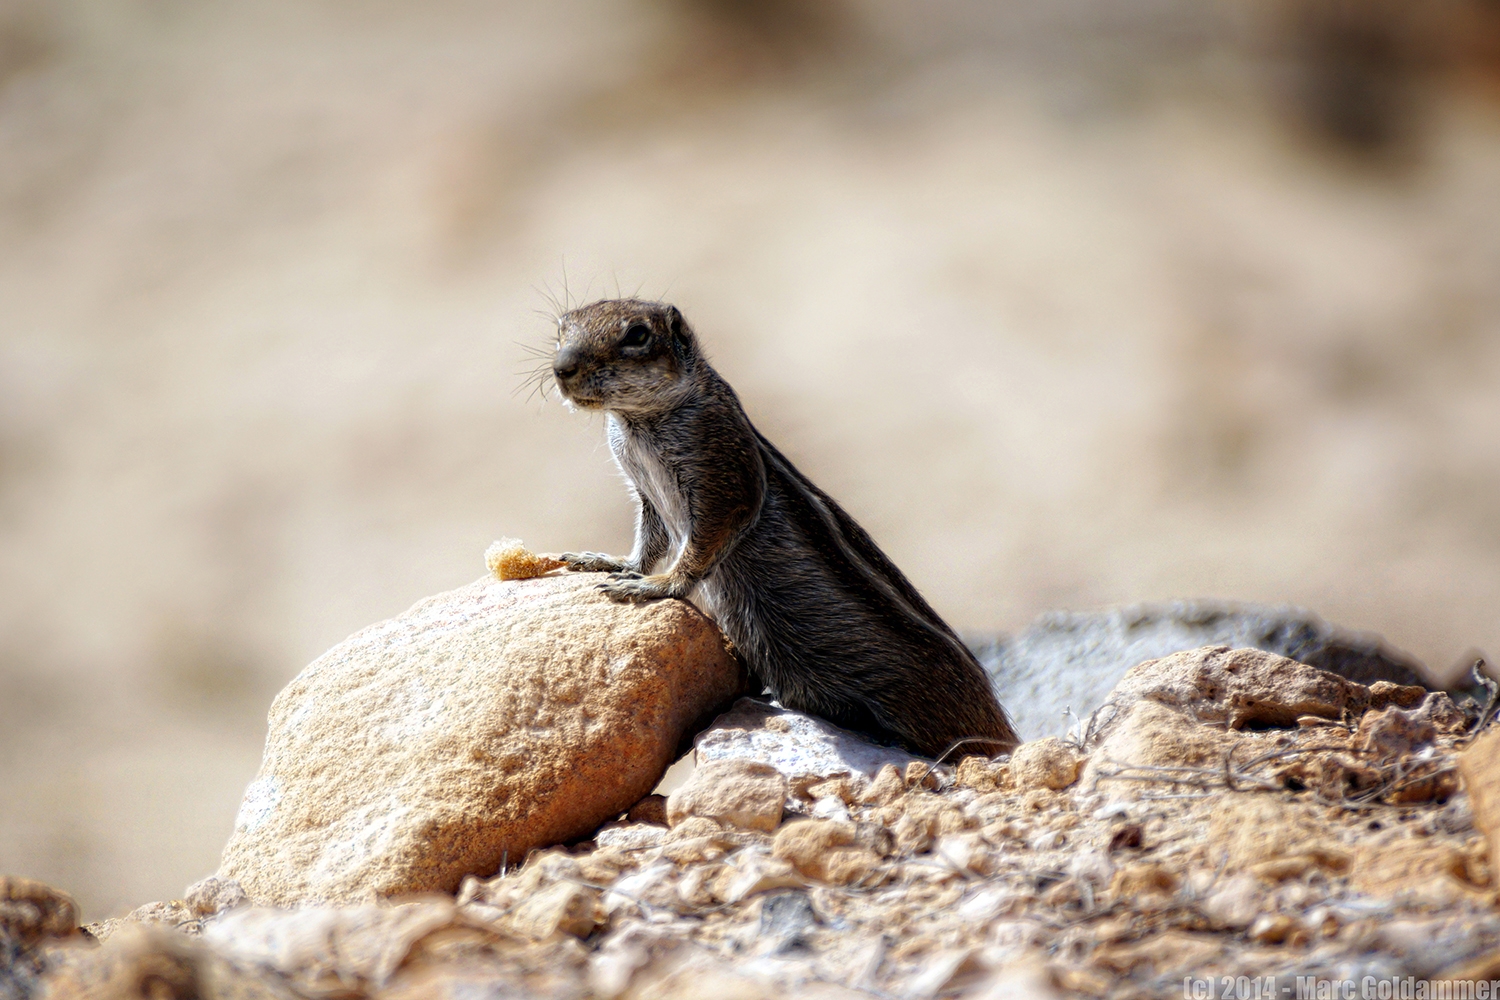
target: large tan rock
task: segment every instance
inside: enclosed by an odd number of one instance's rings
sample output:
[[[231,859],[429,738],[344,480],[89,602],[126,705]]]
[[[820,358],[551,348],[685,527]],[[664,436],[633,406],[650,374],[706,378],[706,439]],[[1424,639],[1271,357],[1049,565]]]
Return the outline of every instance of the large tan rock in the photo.
[[[1408,709],[1420,703],[1428,693],[1424,688],[1378,681],[1368,687],[1332,673],[1259,649],[1207,646],[1140,663],[1128,670],[1091,720],[1091,739],[1102,739],[1136,701],[1148,700],[1187,713],[1200,722],[1224,723],[1234,730],[1249,726],[1293,726],[1299,717],[1310,716],[1333,720],[1394,704]]]
[[[624,606],[597,592],[598,574],[569,574],[503,582],[489,578],[420,602],[403,615],[357,632],[302,671],[273,701],[262,768],[247,790],[218,875],[237,880],[253,901],[284,905],[456,889],[464,874],[490,875],[507,859],[516,864],[532,849],[585,835],[651,791],[686,736],[742,692],[744,677],[717,628],[690,604],[669,600]]]

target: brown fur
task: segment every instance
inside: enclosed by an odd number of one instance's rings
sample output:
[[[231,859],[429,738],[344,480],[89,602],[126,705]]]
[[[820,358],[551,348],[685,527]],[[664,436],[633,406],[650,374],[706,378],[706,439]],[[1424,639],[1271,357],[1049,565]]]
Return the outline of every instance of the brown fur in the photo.
[[[957,752],[993,754],[1010,750],[1018,741],[981,665],[853,519],[802,474],[752,426],[732,388],[709,366],[681,313],[670,304],[606,299],[561,315],[553,372],[563,396],[577,407],[605,411],[610,446],[638,502],[635,549],[624,559],[593,553],[563,553],[571,569],[612,572],[601,588],[616,600],[635,601],[666,597],[692,599],[721,626],[753,673],[783,704],[933,758]]]

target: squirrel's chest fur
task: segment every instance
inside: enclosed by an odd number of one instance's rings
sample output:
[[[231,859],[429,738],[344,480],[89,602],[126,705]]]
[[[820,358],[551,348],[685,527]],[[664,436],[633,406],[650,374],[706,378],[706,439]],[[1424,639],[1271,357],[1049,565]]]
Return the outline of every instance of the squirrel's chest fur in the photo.
[[[698,484],[689,470],[674,466],[672,460],[689,433],[684,427],[631,426],[613,413],[607,416],[607,439],[617,466],[641,497],[657,513],[668,536],[668,548],[658,565],[672,565],[693,535],[695,502],[692,492]],[[730,623],[724,598],[724,581],[720,573],[712,573],[698,582],[689,596],[698,607],[729,631],[735,631]],[[702,444],[695,441],[690,451],[701,451]],[[644,566],[642,570],[650,573],[656,566]],[[746,439],[745,446],[754,447],[753,440]]]
[[[691,531],[689,503],[676,474],[663,462],[663,449],[650,439],[649,432],[628,429],[620,417],[610,414],[607,418],[607,439],[617,465],[630,483],[659,513],[670,538],[670,546],[666,559],[670,563],[683,546]]]

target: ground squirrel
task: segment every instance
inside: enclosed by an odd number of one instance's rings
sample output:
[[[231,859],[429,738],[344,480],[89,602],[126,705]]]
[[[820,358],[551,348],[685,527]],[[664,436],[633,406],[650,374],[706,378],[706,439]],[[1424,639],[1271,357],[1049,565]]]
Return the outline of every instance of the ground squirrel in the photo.
[[[796,469],[749,421],[733,389],[709,365],[682,314],[668,303],[605,299],[561,315],[552,373],[564,398],[579,408],[605,411],[609,443],[638,503],[634,552],[622,558],[587,552],[560,555],[572,570],[611,572],[601,589],[616,600],[637,601],[667,597],[691,599],[723,629],[752,673],[783,704],[929,757],[968,753],[997,754],[1019,742],[982,666],[852,517]]]

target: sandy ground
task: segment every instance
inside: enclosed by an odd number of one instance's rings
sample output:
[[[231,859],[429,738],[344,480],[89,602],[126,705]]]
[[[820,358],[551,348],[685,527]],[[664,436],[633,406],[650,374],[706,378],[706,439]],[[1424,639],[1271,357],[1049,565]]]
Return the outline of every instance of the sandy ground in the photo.
[[[937,17],[897,3],[847,3],[813,20],[796,6],[576,0],[547,4],[43,2],[0,5],[0,867],[75,891],[88,918],[167,896],[213,868],[260,752],[267,701],[300,667],[351,631],[479,575],[491,539],[518,535],[535,549],[628,549],[631,513],[594,421],[518,391],[556,303],[633,291],[679,303],[765,433],[857,516],[956,627],[1013,630],[1044,609],[1199,596],[1300,603],[1345,626],[1376,631],[1443,672],[1474,648],[1500,650],[1500,103],[1464,78],[1422,78],[1398,139],[1371,153],[1335,148],[1288,113],[1274,28],[1211,5],[1185,19],[1168,4],[1006,8],[958,2]]]

